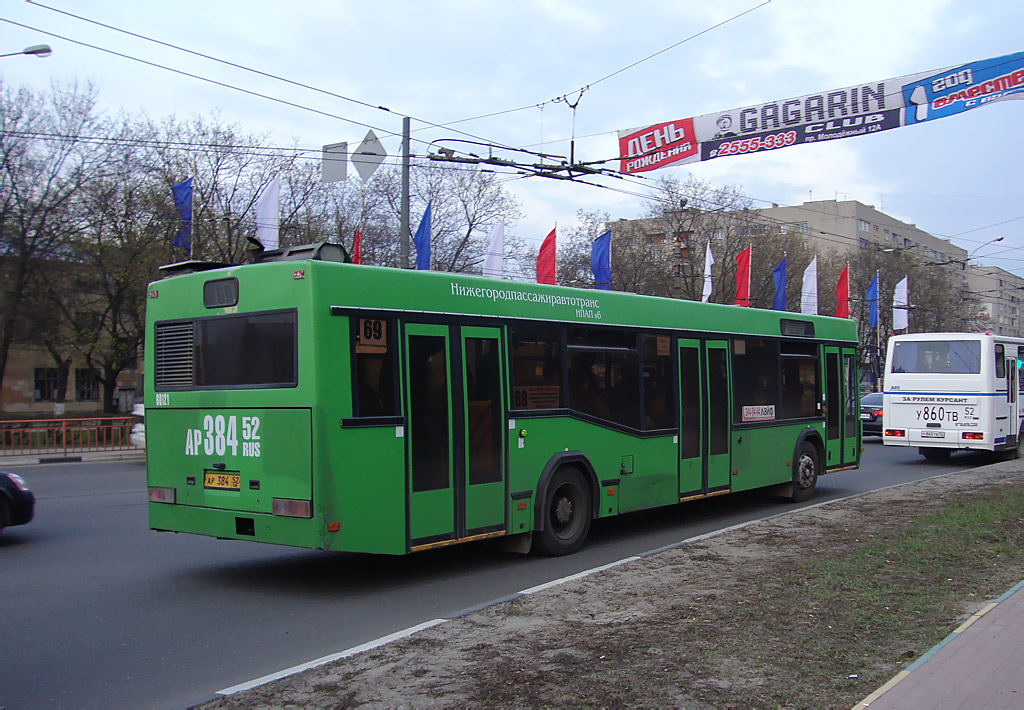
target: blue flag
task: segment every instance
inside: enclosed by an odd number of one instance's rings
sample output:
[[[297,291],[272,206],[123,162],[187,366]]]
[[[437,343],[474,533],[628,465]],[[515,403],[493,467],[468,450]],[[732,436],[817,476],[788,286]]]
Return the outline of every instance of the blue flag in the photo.
[[[611,232],[612,231],[608,230],[595,239],[592,246],[591,261],[591,266],[595,281],[595,288],[607,290],[611,290],[610,248]]]
[[[772,309],[777,310],[786,311],[786,296],[785,292],[786,272],[786,257],[784,257],[780,263],[772,271],[775,288],[775,292]]]
[[[431,212],[431,201],[428,201],[427,207],[424,213],[414,236],[414,242],[416,250],[416,270],[430,270],[430,234]]]
[[[180,183],[172,185],[172,192],[174,204],[181,221],[181,226],[171,245],[180,247],[191,257],[192,198],[192,178],[189,178]]]
[[[868,304],[869,314],[869,327],[873,328],[878,326],[878,274],[877,272],[870,283],[866,293],[866,299]]]

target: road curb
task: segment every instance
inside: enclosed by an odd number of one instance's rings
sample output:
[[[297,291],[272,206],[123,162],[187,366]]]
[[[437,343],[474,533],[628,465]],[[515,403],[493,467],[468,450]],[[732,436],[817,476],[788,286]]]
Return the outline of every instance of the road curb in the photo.
[[[145,451],[121,451],[119,452],[84,452],[80,454],[68,455],[49,455],[45,454],[39,455],[0,457],[0,468],[54,464],[114,461],[145,461]]]
[[[705,540],[760,523],[838,503],[854,500],[877,492],[916,484],[921,482],[960,474],[979,469],[962,469],[957,471],[947,472],[926,478],[893,485],[844,497],[803,506],[774,515],[747,521],[692,537],[560,578],[464,609],[440,618],[398,631],[363,644],[218,691],[214,696],[220,698],[257,687],[312,668],[361,653],[413,635],[418,632],[496,606],[516,600],[533,593],[549,589],[623,565],[645,559],[657,554]]]
[[[1024,579],[999,597],[989,602],[981,609],[972,615],[952,632],[909,666],[854,706],[851,710],[860,710],[869,707],[871,703],[877,700],[929,660],[944,647],[985,615],[991,611],[1017,591],[1024,587]]]

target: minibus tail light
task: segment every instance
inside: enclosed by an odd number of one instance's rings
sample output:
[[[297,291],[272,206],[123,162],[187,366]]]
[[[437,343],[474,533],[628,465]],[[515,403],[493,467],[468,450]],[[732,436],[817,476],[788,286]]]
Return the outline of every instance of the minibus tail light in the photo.
[[[984,440],[984,432],[962,432],[962,439],[967,440]]]
[[[895,429],[885,429],[885,436],[894,437],[905,437],[906,435],[905,430]]]

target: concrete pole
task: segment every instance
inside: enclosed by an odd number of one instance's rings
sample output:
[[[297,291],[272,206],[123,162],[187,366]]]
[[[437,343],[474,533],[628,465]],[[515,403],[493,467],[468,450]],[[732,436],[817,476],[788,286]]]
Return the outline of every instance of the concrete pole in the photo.
[[[410,197],[410,150],[411,122],[409,117],[403,117],[402,163],[402,189],[400,215],[400,228],[401,232],[400,245],[400,254],[401,268],[410,269],[410,223],[409,219]]]

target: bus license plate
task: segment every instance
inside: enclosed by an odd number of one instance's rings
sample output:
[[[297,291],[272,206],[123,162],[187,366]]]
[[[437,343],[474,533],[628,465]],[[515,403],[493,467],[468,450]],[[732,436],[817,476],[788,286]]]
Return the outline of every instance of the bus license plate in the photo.
[[[215,472],[205,472],[204,477],[204,488],[208,489],[229,490],[237,491],[240,490],[240,475]]]
[[[920,432],[920,436],[923,438],[945,438],[945,431],[929,431],[925,430]]]

